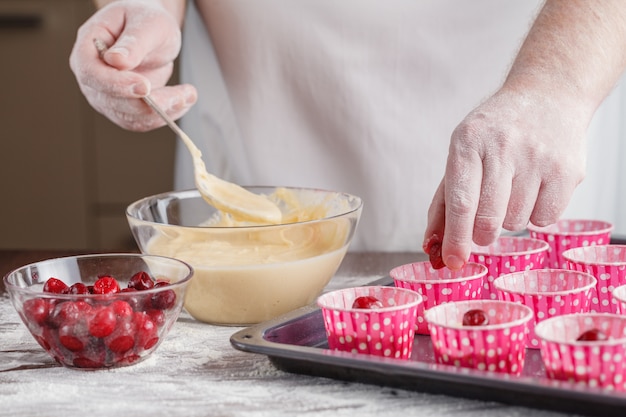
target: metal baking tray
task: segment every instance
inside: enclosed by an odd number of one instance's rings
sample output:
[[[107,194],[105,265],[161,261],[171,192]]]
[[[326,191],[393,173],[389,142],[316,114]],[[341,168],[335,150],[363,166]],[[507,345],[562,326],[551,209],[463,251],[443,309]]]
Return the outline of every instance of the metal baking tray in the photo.
[[[401,360],[329,350],[321,312],[317,306],[310,305],[269,321],[240,330],[231,336],[231,344],[238,350],[266,355],[276,367],[288,372],[392,387],[415,391],[469,398],[585,415],[622,416],[626,415],[626,394],[547,379],[539,350],[528,348],[524,369],[520,376],[453,367],[435,363],[430,336],[416,335],[411,360]],[[369,285],[393,285],[391,277],[383,277]]]

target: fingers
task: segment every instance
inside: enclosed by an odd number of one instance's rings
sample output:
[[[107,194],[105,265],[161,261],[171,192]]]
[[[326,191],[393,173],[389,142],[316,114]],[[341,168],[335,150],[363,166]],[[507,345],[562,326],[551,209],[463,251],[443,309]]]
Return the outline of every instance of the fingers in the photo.
[[[191,85],[165,86],[173,71],[174,61],[180,51],[181,37],[177,20],[157,2],[114,2],[101,9],[82,25],[77,34],[77,38],[70,56],[70,66],[75,75],[81,90],[92,107],[123,128],[136,131],[147,131],[164,125],[163,121],[139,99],[149,94],[174,119],[180,118],[197,101],[197,91]],[[105,46],[99,50],[94,42],[97,38]]]
[[[445,213],[445,227],[443,236],[442,257],[444,262],[450,269],[457,270],[463,266],[469,257],[472,239],[474,222],[479,204],[483,174],[482,161],[479,154],[470,147],[458,146],[453,142],[450,148],[450,153],[446,167],[444,183]]]
[[[152,130],[164,126],[166,122],[145,103],[140,99],[131,99],[109,96],[97,91],[87,91],[85,95],[91,97],[95,97],[93,106],[99,112],[103,114],[113,122],[123,128],[134,131],[143,132]],[[153,99],[173,120],[177,120],[185,114],[197,101],[197,91],[192,85],[184,84],[185,85],[169,86],[154,90],[151,95]]]
[[[555,112],[551,106],[541,107],[541,99],[532,106],[520,105],[509,95],[506,101],[501,99],[489,100],[471,113],[453,132],[444,178],[433,198],[428,215],[428,225],[425,232],[424,248],[432,247],[432,236],[443,237],[441,252],[443,262],[451,269],[460,269],[470,256],[472,242],[487,246],[496,240],[502,228],[514,231],[523,230],[529,222],[541,226],[555,223],[564,211],[576,187],[583,180],[585,167],[585,119],[578,117],[563,118],[568,112]]]

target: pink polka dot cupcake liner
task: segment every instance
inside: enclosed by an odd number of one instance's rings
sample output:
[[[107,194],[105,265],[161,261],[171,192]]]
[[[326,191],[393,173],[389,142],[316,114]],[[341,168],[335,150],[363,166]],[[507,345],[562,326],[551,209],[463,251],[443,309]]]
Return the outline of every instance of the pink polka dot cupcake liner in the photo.
[[[425,314],[430,327],[430,335],[437,363],[459,367],[474,368],[479,370],[518,375],[522,372],[526,355],[526,338],[528,330],[528,324],[533,316],[532,310],[523,304],[497,300],[468,300],[448,303],[433,307],[427,310]],[[463,326],[463,317],[466,312],[476,309],[483,310],[490,322],[486,325],[478,326]]]
[[[502,275],[494,280],[494,284],[500,300],[512,302],[519,302],[533,309],[534,317],[529,323],[529,331],[527,337],[527,347],[539,349],[540,341],[536,336],[534,330],[536,323],[551,317],[558,315],[577,313],[590,313],[591,301],[591,295],[595,288],[596,280],[592,275],[587,273],[562,269],[538,269]]]
[[[446,302],[473,299],[480,299],[482,295],[483,280],[487,273],[487,268],[483,265],[475,263],[466,263],[460,270],[454,271],[447,268],[433,269],[429,261],[401,265],[393,269],[389,273],[396,287],[410,289],[420,294],[424,301],[417,306],[416,333],[421,334],[429,334],[428,325],[424,317],[424,310]]]
[[[317,304],[321,309],[327,336],[329,349],[362,354],[366,354],[399,359],[406,359],[410,358],[414,341],[417,306],[422,303],[422,297],[418,293],[406,289],[383,286],[364,286],[337,290],[318,296]],[[363,297],[372,297],[380,303],[378,307],[372,308],[354,308],[353,304]]]
[[[618,308],[616,299],[612,295],[612,291],[619,286],[626,284],[626,245],[596,245],[569,249],[562,253],[568,269],[580,271],[588,273],[594,276],[597,281],[595,289],[592,295],[591,306],[591,312],[603,312],[616,313]]]
[[[626,391],[626,322],[626,317],[608,313],[587,313],[556,316],[545,320],[537,324],[535,331],[541,342],[541,356],[549,378],[566,381],[593,387],[597,387],[620,391]],[[608,336],[608,340],[588,341],[580,341],[576,340],[584,333],[596,329]]]
[[[616,304],[616,313],[622,315],[626,315],[626,284],[620,286],[616,288],[612,291],[612,296]]]
[[[549,245],[548,258],[547,256],[546,267],[551,268],[567,268],[566,261],[562,255],[563,251],[573,248],[578,247],[609,244],[613,225],[609,222],[598,220],[572,219],[561,219],[554,224],[546,227],[539,227],[529,224],[528,229],[530,237],[546,241]]]
[[[547,243],[541,240],[526,237],[510,236],[500,236],[493,244],[486,246],[482,246],[474,245],[468,261],[485,265],[488,269],[487,275],[485,276],[483,284],[483,299],[498,299],[497,292],[493,284],[494,280],[500,276],[505,274],[527,270],[539,269],[543,268],[549,247]]]

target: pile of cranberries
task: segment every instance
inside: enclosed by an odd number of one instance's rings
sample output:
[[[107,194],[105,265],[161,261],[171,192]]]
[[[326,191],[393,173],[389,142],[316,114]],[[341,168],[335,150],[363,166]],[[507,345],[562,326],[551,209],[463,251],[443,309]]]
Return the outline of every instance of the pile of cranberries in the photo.
[[[142,358],[158,344],[167,316],[175,308],[177,295],[174,290],[166,288],[156,291],[146,291],[154,288],[169,287],[169,283],[161,280],[156,281],[145,272],[141,271],[133,275],[125,288],[121,287],[117,279],[109,275],[100,276],[92,286],[77,282],[69,286],[58,278],[48,278],[43,287],[43,292],[50,294],[71,294],[75,297],[39,297],[27,299],[23,303],[23,315],[30,331],[41,346],[47,351],[60,363],[70,366],[82,368],[102,368],[128,365]]]

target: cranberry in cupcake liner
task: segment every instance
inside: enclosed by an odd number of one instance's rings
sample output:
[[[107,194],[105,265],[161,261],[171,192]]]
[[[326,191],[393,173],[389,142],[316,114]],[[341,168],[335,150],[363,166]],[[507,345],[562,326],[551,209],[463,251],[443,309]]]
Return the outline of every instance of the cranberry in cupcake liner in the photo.
[[[528,331],[528,324],[533,316],[532,310],[523,304],[497,300],[467,300],[446,303],[430,308],[425,313],[429,326],[436,362],[441,364],[516,375],[520,375],[523,369],[526,355],[526,338]]]
[[[408,359],[411,355],[414,341],[417,307],[422,301],[422,296],[413,291],[405,289],[385,286],[364,286],[337,290],[318,296],[317,304],[321,309],[327,336],[329,349],[399,359]]]
[[[552,317],[537,324],[535,332],[540,341],[541,356],[549,378],[592,387],[597,387],[621,392],[626,391],[626,326],[626,317],[609,313],[579,313]]]

